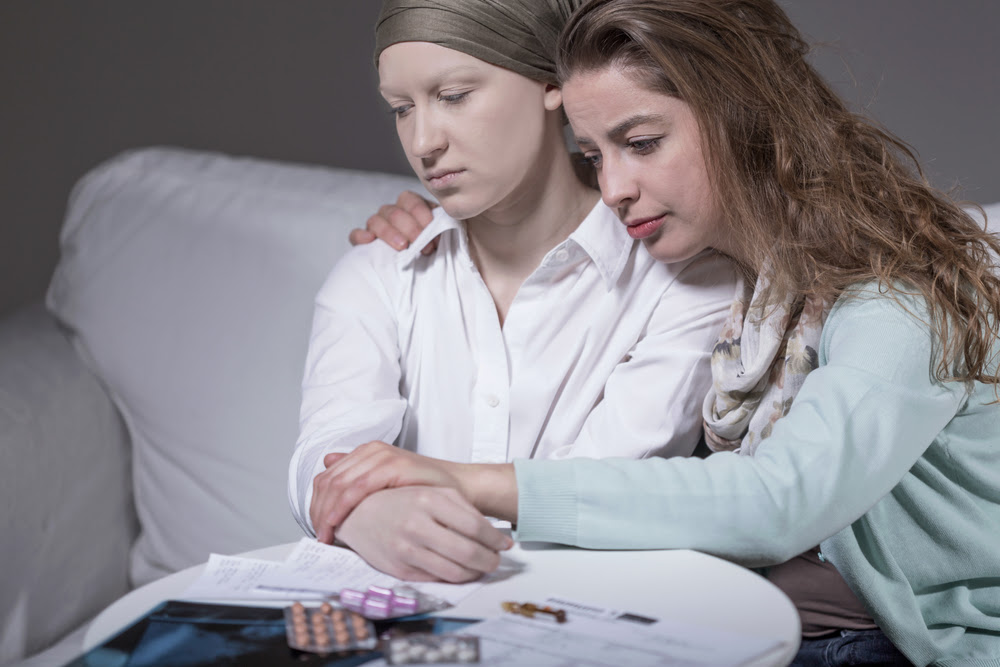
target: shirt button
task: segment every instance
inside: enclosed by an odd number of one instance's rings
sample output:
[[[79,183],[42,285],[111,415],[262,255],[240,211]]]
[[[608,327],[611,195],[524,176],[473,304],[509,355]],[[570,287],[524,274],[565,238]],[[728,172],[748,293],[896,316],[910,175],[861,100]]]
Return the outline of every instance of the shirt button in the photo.
[[[488,406],[495,407],[499,405],[500,400],[496,395],[490,394],[485,397],[485,400]]]
[[[555,253],[554,258],[560,262],[564,262],[568,260],[569,256],[569,252],[565,249],[560,249]]]

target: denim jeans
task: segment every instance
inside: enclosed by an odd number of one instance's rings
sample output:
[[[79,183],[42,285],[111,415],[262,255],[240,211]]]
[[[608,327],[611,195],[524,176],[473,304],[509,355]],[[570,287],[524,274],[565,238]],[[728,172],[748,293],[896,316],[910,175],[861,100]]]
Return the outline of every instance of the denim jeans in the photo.
[[[803,639],[799,651],[790,666],[794,667],[822,667],[874,665],[894,665],[907,666],[912,665],[880,629],[872,630],[844,630],[833,636],[814,639]]]

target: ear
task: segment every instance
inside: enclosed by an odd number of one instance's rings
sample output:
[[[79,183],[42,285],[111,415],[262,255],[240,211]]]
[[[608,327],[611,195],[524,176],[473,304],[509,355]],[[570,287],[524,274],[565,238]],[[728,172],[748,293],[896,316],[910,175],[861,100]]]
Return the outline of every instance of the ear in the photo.
[[[552,111],[558,110],[562,105],[562,101],[561,88],[552,84],[545,84],[544,101],[544,105],[547,110]]]

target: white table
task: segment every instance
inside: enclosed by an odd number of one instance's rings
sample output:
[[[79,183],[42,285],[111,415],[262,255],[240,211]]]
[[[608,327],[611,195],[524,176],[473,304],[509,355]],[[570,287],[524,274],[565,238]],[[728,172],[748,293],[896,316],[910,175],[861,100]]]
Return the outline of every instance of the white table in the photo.
[[[796,653],[800,639],[799,615],[786,595],[761,576],[729,562],[691,550],[647,551],[612,551],[588,550],[552,545],[517,545],[506,555],[526,564],[524,571],[507,579],[486,585],[443,614],[453,617],[480,618],[496,616],[503,600],[528,602],[556,596],[654,617],[719,628],[738,633],[779,640],[782,644],[774,651],[751,664],[755,666],[787,665]],[[94,619],[84,638],[85,651],[96,646],[166,599],[177,599],[201,573],[205,565],[198,565],[152,582],[120,598]],[[281,561],[290,553],[296,543],[290,543],[241,554],[246,557]]]

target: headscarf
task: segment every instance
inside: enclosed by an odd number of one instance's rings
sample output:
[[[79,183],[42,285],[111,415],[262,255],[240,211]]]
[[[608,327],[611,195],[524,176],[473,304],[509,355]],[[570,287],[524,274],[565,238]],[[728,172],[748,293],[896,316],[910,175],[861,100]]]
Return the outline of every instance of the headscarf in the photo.
[[[483,61],[512,71],[534,80],[552,84],[556,83],[554,59],[560,32],[574,10],[586,0],[385,0],[376,25],[375,63],[377,68],[379,55],[387,47],[400,42],[416,41],[433,43],[465,53]]]

